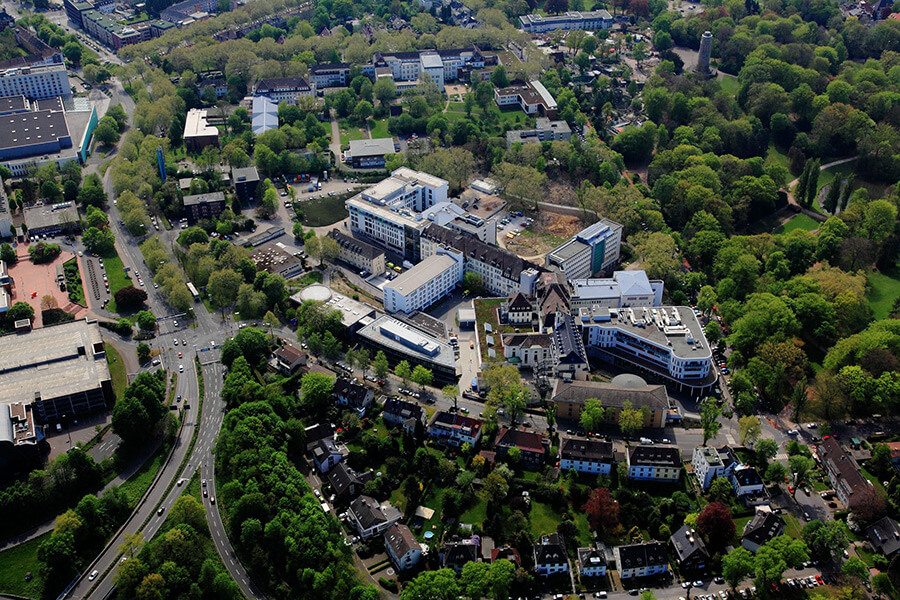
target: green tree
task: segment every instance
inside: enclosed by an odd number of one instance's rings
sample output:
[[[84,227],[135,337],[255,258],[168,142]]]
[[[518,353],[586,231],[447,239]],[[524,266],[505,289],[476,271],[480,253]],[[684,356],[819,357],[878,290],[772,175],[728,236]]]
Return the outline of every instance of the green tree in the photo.
[[[17,254],[16,252],[9,243],[4,242],[0,247],[0,259],[8,266],[15,264],[18,260]]]
[[[411,380],[422,388],[431,385],[433,378],[432,371],[421,365],[417,365],[414,369],[411,375]]]
[[[745,446],[753,447],[756,442],[759,438],[762,432],[761,422],[757,416],[753,415],[747,415],[739,419],[738,427],[740,443]]]
[[[773,459],[776,455],[778,451],[778,444],[773,439],[765,438],[757,442],[755,449],[757,456],[763,463]]]
[[[826,212],[834,214],[837,209],[840,200],[842,179],[835,178],[829,186],[828,192],[823,202],[823,208]]]
[[[210,297],[210,302],[214,309],[222,309],[234,303],[237,298],[239,288],[242,282],[242,278],[238,273],[231,269],[214,270],[210,275],[207,285],[207,291]]]
[[[767,467],[764,475],[766,480],[772,483],[782,484],[786,480],[787,470],[785,466],[778,462],[772,462]]]
[[[34,309],[27,303],[19,300],[10,307],[6,314],[7,319],[12,322],[27,319],[30,321],[34,319]]]
[[[454,411],[458,409],[458,401],[460,392],[458,386],[452,385],[447,385],[442,388],[442,394],[445,400],[453,403]]]
[[[701,424],[703,431],[703,445],[705,446],[710,438],[714,438],[718,433],[721,427],[721,423],[717,420],[721,413],[721,409],[716,404],[715,400],[711,398],[707,398],[701,402]]]
[[[794,489],[791,495],[795,497],[796,493],[800,486],[808,483],[812,472],[815,467],[815,462],[810,458],[800,454],[789,457],[789,465],[792,476],[793,485]]]
[[[304,405],[316,411],[323,410],[329,404],[334,385],[334,378],[321,373],[311,372],[303,375],[301,382],[301,397]]]
[[[144,310],[145,311],[139,311],[135,316],[139,328],[144,331],[153,331],[156,329],[157,321],[152,312]]]
[[[626,400],[617,415],[618,424],[622,432],[628,436],[632,436],[644,426],[644,415],[640,410],[634,409],[631,401]]]
[[[151,354],[151,350],[148,344],[140,342],[137,347],[137,355],[140,363],[146,363],[150,358]]]
[[[722,557],[722,575],[732,590],[735,590],[740,583],[746,578],[754,573],[755,569],[753,556],[749,551],[742,547],[737,547]]]
[[[459,582],[453,570],[446,568],[434,571],[425,571],[404,585],[403,589],[400,595],[400,600],[457,600],[462,592]]]
[[[373,362],[372,366],[378,378],[383,379],[388,376],[389,368],[389,363],[383,351],[378,351]]]
[[[412,371],[408,362],[405,360],[398,363],[395,368],[395,372],[396,376],[400,377],[404,385],[406,385],[406,383],[411,377]]]
[[[495,472],[492,472],[483,479],[483,483],[481,493],[482,498],[488,502],[499,502],[506,498],[509,491],[509,485],[503,477]]]
[[[581,412],[580,421],[581,426],[588,432],[592,432],[598,430],[600,425],[605,421],[605,409],[603,408],[599,399],[591,398],[586,400]]]
[[[859,582],[868,583],[870,576],[869,569],[865,563],[857,556],[851,556],[841,565],[841,574]]]

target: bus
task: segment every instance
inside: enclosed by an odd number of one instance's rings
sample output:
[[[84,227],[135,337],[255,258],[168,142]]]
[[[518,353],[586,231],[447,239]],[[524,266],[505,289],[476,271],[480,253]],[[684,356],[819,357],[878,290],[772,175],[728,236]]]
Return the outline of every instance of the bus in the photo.
[[[200,300],[200,296],[195,287],[192,283],[188,282],[186,283],[187,287],[193,298],[195,302],[199,302]]]

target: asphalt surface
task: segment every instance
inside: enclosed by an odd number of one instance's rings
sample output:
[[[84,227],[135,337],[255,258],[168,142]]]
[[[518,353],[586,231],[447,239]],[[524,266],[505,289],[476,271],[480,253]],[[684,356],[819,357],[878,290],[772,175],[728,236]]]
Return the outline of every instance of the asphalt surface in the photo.
[[[141,274],[148,294],[147,304],[159,320],[157,336],[151,346],[158,351],[161,365],[144,367],[144,371],[164,367],[171,373],[178,373],[176,395],[180,396],[184,422],[176,440],[171,456],[132,515],[99,556],[92,562],[66,596],[70,598],[105,598],[113,591],[115,570],[121,557],[118,549],[126,535],[140,531],[148,541],[159,530],[169,510],[184,488],[175,484],[179,478],[189,479],[200,468],[202,476],[210,482],[214,480],[212,451],[225,414],[225,407],[220,397],[223,374],[218,348],[236,329],[235,324],[216,315],[210,315],[202,303],[194,304],[195,319],[189,321],[186,316],[175,314],[166,306],[157,290],[153,288],[149,269],[143,259],[135,239],[119,225],[118,209],[111,204],[114,197],[110,181],[107,177],[103,183],[110,199],[109,216],[116,235],[116,247],[124,265]],[[262,598],[235,557],[234,550],[225,534],[217,505],[213,505],[207,497],[205,502],[212,535],[215,545],[231,575],[247,598]],[[199,358],[204,378],[205,390],[201,415],[195,357]],[[188,457],[190,442],[196,430],[196,444]],[[177,229],[164,236],[170,243],[177,235]],[[95,569],[100,573],[92,582],[88,577]]]

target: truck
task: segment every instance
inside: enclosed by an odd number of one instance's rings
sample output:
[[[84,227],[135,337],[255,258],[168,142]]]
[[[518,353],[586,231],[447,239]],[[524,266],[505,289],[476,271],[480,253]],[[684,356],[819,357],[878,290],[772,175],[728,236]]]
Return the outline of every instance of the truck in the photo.
[[[311,192],[315,191],[315,186],[312,184],[310,184],[308,188],[308,192],[312,193]]]
[[[323,173],[322,180],[327,182],[328,180],[328,172],[326,169]]]

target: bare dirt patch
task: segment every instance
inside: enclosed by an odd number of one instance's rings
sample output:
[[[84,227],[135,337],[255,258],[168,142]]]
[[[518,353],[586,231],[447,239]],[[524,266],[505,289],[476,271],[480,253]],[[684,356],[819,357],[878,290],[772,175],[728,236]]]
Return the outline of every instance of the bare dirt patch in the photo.
[[[578,217],[544,210],[540,212],[532,226],[523,230],[521,234],[513,239],[505,239],[506,247],[512,251],[523,257],[540,257],[559,245],[583,228],[582,220]]]

